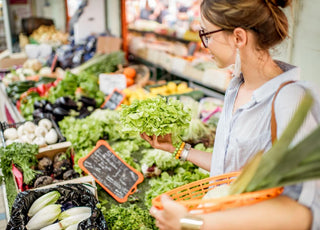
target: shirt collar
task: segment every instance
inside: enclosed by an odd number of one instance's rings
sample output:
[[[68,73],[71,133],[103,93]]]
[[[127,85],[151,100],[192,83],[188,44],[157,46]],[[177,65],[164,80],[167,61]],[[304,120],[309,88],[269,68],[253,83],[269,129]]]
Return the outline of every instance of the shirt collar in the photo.
[[[277,60],[275,61],[278,65],[283,71],[283,73],[274,78],[270,80],[254,91],[252,96],[255,101],[258,102],[262,101],[264,99],[269,97],[274,94],[282,83],[292,80],[299,80],[300,74],[300,69],[297,67]]]

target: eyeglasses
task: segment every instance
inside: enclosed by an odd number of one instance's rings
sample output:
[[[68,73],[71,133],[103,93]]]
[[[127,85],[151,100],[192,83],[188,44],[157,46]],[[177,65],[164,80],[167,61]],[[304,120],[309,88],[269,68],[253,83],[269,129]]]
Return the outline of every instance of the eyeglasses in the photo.
[[[224,30],[225,29],[220,29],[208,32],[206,32],[202,29],[203,30],[199,30],[199,36],[201,40],[204,47],[207,48],[208,48],[208,44],[209,38],[207,35],[213,34]]]

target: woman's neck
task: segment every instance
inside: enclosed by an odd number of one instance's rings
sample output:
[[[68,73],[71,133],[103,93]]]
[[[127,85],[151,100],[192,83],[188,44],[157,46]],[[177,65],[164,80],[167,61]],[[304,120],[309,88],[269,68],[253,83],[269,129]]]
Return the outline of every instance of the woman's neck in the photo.
[[[244,87],[249,90],[254,90],[258,88],[268,81],[274,78],[279,75],[283,72],[281,69],[275,62],[268,53],[266,53],[262,55],[260,54],[259,58],[253,56],[252,54],[241,63],[241,68],[244,79],[243,87]]]

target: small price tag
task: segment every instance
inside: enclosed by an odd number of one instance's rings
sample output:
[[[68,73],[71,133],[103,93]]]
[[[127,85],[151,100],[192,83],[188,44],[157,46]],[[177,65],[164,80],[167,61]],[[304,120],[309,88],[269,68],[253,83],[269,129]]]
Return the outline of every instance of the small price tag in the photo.
[[[115,110],[122,102],[125,98],[125,94],[123,94],[120,90],[116,89],[114,89],[112,93],[107,97],[106,97],[105,101],[101,106],[102,109],[106,109]]]
[[[114,90],[115,89],[117,89],[122,90],[126,88],[126,78],[124,74],[100,74],[99,77],[99,89],[107,95],[111,94]]]

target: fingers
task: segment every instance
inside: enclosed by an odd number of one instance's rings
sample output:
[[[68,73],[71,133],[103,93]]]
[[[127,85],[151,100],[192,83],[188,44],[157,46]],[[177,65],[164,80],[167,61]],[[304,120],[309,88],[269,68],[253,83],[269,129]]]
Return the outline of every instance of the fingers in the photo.
[[[142,138],[148,142],[149,142],[150,145],[152,142],[152,138],[145,133],[142,133],[140,134],[141,138]]]
[[[141,137],[148,142],[149,142],[149,143],[152,147],[157,148],[159,145],[158,140],[156,135],[150,136],[149,136],[145,133],[143,133],[139,135],[141,136]]]
[[[150,210],[150,214],[156,219],[156,222],[155,223],[157,227],[161,230],[165,230],[169,228],[166,227],[166,221],[163,216],[163,211],[160,210],[154,207],[153,206]]]

